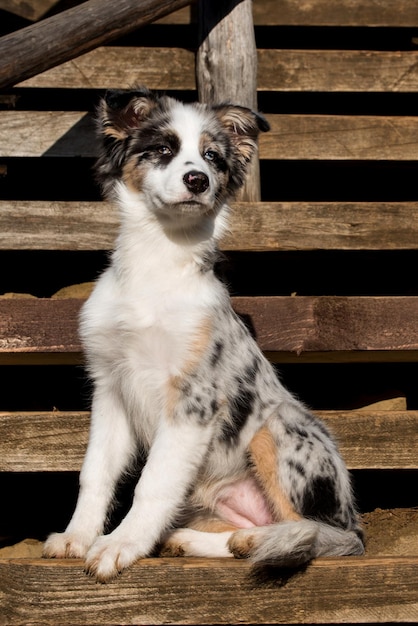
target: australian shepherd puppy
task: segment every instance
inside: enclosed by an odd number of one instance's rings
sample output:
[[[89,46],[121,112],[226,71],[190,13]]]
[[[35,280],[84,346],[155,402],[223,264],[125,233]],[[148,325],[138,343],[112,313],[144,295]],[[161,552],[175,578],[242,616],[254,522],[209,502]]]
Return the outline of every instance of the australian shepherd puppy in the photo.
[[[210,557],[249,557],[253,563],[295,567],[319,556],[361,555],[364,549],[348,473],[333,438],[321,422],[284,388],[242,321],[232,310],[228,292],[213,272],[218,242],[227,227],[228,201],[242,185],[248,164],[256,148],[258,133],[270,129],[265,118],[241,106],[188,104],[141,89],[109,92],[100,104],[98,122],[103,148],[96,167],[105,195],[119,207],[120,228],[110,265],[99,279],[81,314],[80,330],[94,387],[89,444],[81,472],[78,504],[66,531],[50,535],[43,550],[46,557],[79,557],[85,559],[87,571],[99,581],[107,581],[140,558],[152,554]],[[140,451],[145,459],[129,513],[111,533],[103,534],[117,483]]]

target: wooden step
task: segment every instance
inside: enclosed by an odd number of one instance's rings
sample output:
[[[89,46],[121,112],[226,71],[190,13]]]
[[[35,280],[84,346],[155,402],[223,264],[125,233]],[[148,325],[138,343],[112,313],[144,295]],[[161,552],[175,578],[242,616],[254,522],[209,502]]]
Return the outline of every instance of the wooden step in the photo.
[[[166,558],[141,560],[112,583],[100,585],[84,574],[82,562],[76,560],[0,559],[0,622],[5,625],[43,624],[52,626],[114,624],[266,624],[315,623],[418,622],[418,556],[406,557],[353,557],[318,559],[301,571],[269,571],[253,573],[248,562],[231,559]]]
[[[418,51],[305,50],[259,49],[257,53],[258,76],[257,91],[325,92],[358,92],[414,93],[418,87],[418,70],[417,65]],[[37,75],[17,85],[23,88],[101,89],[110,88],[129,88],[136,84],[145,84],[149,89],[174,90],[196,90],[194,51],[181,48],[165,48],[115,47],[109,46],[99,48]]]
[[[362,2],[358,0],[299,0],[295,2],[291,0],[253,0],[253,16],[255,25],[284,26],[352,26],[405,27],[412,28],[418,26],[418,8],[415,0],[400,0],[396,2],[389,0],[377,0],[373,2]],[[161,19],[159,23],[172,24],[187,24],[195,21],[195,12],[187,7]]]
[[[260,137],[259,155],[261,159],[288,160],[337,160],[352,161],[359,160],[416,161],[418,157],[418,117],[303,115],[284,115],[266,115],[272,130]],[[29,114],[25,111],[2,111],[0,117],[0,157],[97,157],[98,148],[92,116],[85,112],[63,111],[34,111]]]
[[[221,242],[221,250],[233,251],[328,250],[413,250],[418,248],[418,202],[273,202],[245,203],[233,202],[231,206],[230,231]],[[0,250],[107,250],[112,248],[118,225],[118,215],[114,206],[106,202],[24,201],[0,201]]]
[[[0,413],[0,472],[71,472],[80,470],[87,444],[90,413],[86,412],[65,412],[56,411],[39,413],[29,412]],[[338,440],[341,453],[349,469],[418,469],[418,411],[394,411],[371,409],[352,411],[314,411],[327,424]]]
[[[261,296],[257,297],[233,297],[232,303],[237,313],[248,323],[261,349],[278,362],[399,361],[415,361],[418,356],[418,296],[371,297],[315,296]],[[69,363],[80,362],[82,348],[78,336],[78,318],[83,299],[75,298],[52,299],[24,298],[6,298],[0,298],[0,363],[36,362]]]

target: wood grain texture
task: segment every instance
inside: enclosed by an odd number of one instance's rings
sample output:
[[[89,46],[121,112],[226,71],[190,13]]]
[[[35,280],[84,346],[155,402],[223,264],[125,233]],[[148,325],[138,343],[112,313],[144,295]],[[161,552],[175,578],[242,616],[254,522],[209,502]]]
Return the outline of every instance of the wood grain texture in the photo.
[[[344,50],[289,50],[259,49],[258,54],[258,87],[259,91],[326,92],[381,92],[392,93],[417,91],[418,83],[418,52],[403,51],[401,52]]]
[[[374,0],[367,2],[362,2],[358,0],[297,0],[253,0],[253,17],[255,25],[302,26],[364,26],[397,27],[416,27],[418,23],[418,7],[415,0]],[[177,12],[174,16],[169,15],[161,20],[165,23],[187,24],[193,22],[193,15],[188,7]]]
[[[337,202],[271,202],[251,203],[233,202],[231,206],[230,231],[221,242],[221,249],[225,251],[241,250],[252,251],[308,250],[405,250],[418,248],[418,202],[345,203]],[[0,250],[108,250],[112,248],[118,225],[118,216],[115,207],[106,202],[76,202],[14,201],[0,201]]]
[[[418,156],[418,117],[396,117],[308,115],[272,115],[268,116],[272,129],[260,138],[260,158],[297,160],[302,159],[317,160],[416,160]]]
[[[30,412],[0,413],[0,472],[79,472],[87,445],[90,414],[86,412],[65,412],[56,411],[38,413]],[[357,411],[319,411],[315,412],[328,426],[336,438],[342,455],[349,469],[418,469],[418,411],[366,410]]]
[[[261,159],[286,160],[334,160],[351,161],[359,160],[416,161],[418,157],[418,118],[410,116],[401,117],[373,116],[291,115],[266,115],[271,125],[271,131],[260,136],[259,155]],[[26,111],[2,111],[0,117],[0,157],[97,157],[97,146],[93,121],[90,115],[85,112],[63,111],[32,111],[29,119]]]
[[[299,359],[304,353],[317,356],[322,353],[324,359],[330,352],[331,358],[338,358],[339,353],[363,354],[366,358],[371,358],[374,352],[389,358],[394,352],[399,360],[415,358],[418,350],[418,296],[379,297],[309,296],[274,296],[270,297],[233,297],[232,303],[236,311],[250,327],[261,349],[267,352],[277,352],[293,355]],[[75,298],[61,299],[42,299],[32,298],[16,299],[2,298],[0,302],[0,355],[50,354],[63,355],[66,359],[70,354],[77,360],[81,352],[81,346],[78,336],[78,314],[84,300]]]
[[[260,624],[418,621],[418,557],[346,557],[315,560],[303,571],[290,572],[269,570],[254,576],[248,562],[231,559],[142,559],[117,580],[107,585],[99,585],[84,575],[82,561],[75,560],[1,559],[0,564],[0,620],[5,626],[41,623],[45,625],[152,624]]]
[[[254,96],[249,97],[250,92],[262,91],[327,92],[416,92],[418,87],[417,51],[306,50],[254,49],[254,57],[251,64],[247,56],[239,56],[240,66],[232,73],[233,66],[219,63],[225,56],[212,33],[206,43],[207,51],[201,47],[197,59],[198,74],[202,76],[200,90],[205,101],[222,101],[226,99],[255,107]],[[24,81],[18,87],[57,88],[128,88],[135,84],[144,84],[153,89],[196,90],[195,59],[192,51],[180,48],[163,48],[117,47],[107,46],[98,48]],[[226,66],[240,83],[235,86],[229,75],[222,77]],[[257,71],[257,81],[249,81],[251,65]],[[231,45],[231,34],[221,39]],[[241,36],[249,38],[249,34],[240,28]],[[242,38],[237,45],[243,47]]]
[[[152,89],[168,90],[172,89],[181,90],[196,90],[195,65],[195,55],[191,50],[179,48],[110,47],[100,47],[22,82],[19,87],[88,89],[129,88],[137,84],[143,84]]]
[[[413,27],[418,25],[418,6],[414,0],[371,0],[364,2],[357,0],[297,0],[254,0],[254,24],[297,26],[366,26]]]

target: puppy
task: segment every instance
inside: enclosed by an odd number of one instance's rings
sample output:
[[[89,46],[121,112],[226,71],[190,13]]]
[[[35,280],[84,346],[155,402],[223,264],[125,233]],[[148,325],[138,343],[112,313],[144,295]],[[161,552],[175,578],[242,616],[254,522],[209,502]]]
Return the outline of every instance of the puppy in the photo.
[[[98,124],[103,146],[96,170],[105,194],[120,208],[120,228],[109,268],[102,274],[81,312],[80,331],[94,388],[89,442],[80,477],[80,490],[76,510],[65,532],[51,534],[44,547],[45,557],[79,557],[85,559],[87,572],[104,583],[142,557],[153,554],[210,557],[249,557],[253,563],[295,567],[319,556],[360,555],[364,548],[348,474],[334,441],[322,423],[286,390],[231,305],[227,290],[214,274],[217,244],[227,226],[228,202],[243,183],[247,166],[256,148],[258,133],[270,129],[265,118],[241,106],[187,104],[140,89],[108,92],[99,107]],[[140,451],[146,458],[127,517],[109,534],[103,534],[116,485]]]

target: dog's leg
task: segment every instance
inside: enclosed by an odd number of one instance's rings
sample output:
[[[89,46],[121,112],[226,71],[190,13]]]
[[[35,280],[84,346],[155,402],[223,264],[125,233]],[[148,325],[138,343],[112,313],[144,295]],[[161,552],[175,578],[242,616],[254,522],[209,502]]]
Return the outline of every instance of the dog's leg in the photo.
[[[179,423],[172,419],[166,419],[160,426],[150,450],[147,461],[135,490],[132,507],[122,522],[111,534],[99,537],[88,552],[86,559],[86,570],[102,582],[106,582],[138,559],[147,556],[153,549],[180,509],[185,500],[187,492],[195,477],[198,468],[201,464],[207,451],[211,436],[211,427],[200,426],[195,423]]]
[[[159,553],[159,556],[166,557],[187,557],[191,556],[195,557],[208,558],[232,557],[233,555],[228,546],[228,541],[236,529],[227,531],[217,532],[207,532],[196,530],[189,528],[182,528],[174,531],[167,537],[162,548]]]
[[[72,518],[65,532],[51,534],[45,543],[43,555],[48,558],[83,558],[96,538],[103,530],[109,506],[114,494],[115,485],[130,461],[133,445],[133,440],[127,420],[121,407],[112,394],[96,392],[93,400],[90,438],[80,477],[80,490],[77,505]]]
[[[159,550],[159,556],[166,557],[185,557],[189,556],[213,558],[226,557],[231,557],[233,556],[228,547],[228,542],[233,533],[237,530],[237,527],[214,516],[209,513],[202,513],[191,520],[187,522],[187,527],[177,529],[168,533],[164,538]]]

